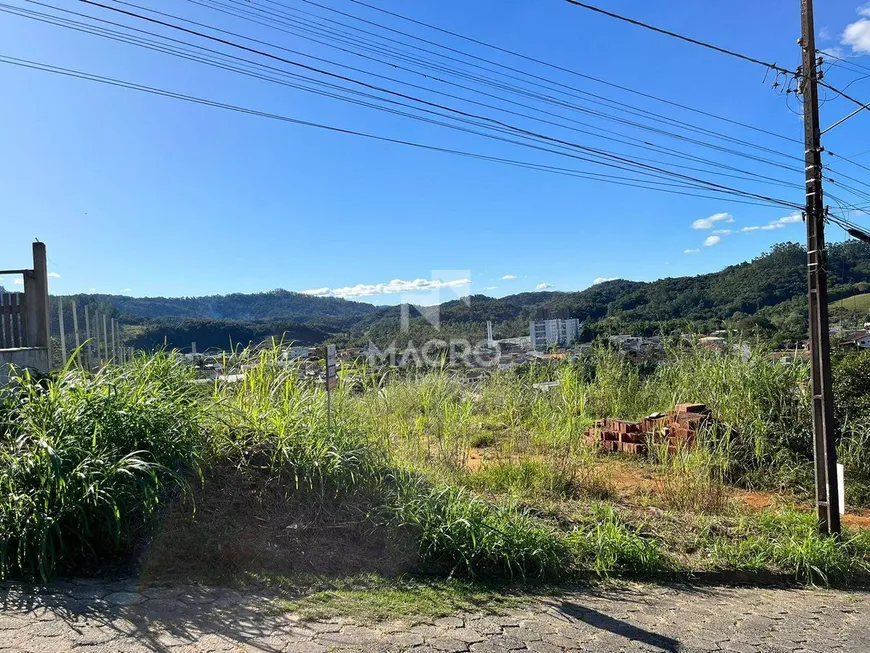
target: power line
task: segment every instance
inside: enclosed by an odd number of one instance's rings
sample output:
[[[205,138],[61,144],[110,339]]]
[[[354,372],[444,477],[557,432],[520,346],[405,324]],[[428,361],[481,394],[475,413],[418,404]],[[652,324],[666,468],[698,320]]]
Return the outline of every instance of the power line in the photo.
[[[852,68],[854,73],[854,69],[870,72],[870,67],[865,66],[843,58],[826,51],[821,50],[817,50],[818,54],[828,57],[837,61],[839,66]]]
[[[41,71],[82,79],[179,100],[308,127],[426,150],[433,151],[540,170],[591,178],[601,181],[607,181],[607,176],[586,173],[579,171],[508,159],[410,141],[313,122],[193,96],[144,85],[12,57],[0,54],[0,62]],[[652,190],[661,190],[668,193],[713,199],[719,198],[680,191],[666,190],[656,187],[639,186]],[[799,205],[771,198],[766,200],[760,205],[768,206],[772,204],[800,208]],[[752,200],[755,194],[734,190]],[[620,180],[609,180],[620,185],[634,185]],[[761,203],[732,200],[757,205]],[[642,182],[651,184],[656,182]]]
[[[585,162],[623,170],[630,170],[643,175],[661,178],[669,176],[678,179],[691,185],[707,189],[712,189],[716,192],[723,192],[728,193],[731,187],[704,179],[699,179],[695,177],[678,173],[655,166],[640,163],[636,160],[627,159],[620,155],[594,148],[591,148],[567,141],[527,130],[493,119],[487,116],[482,116],[462,111],[459,111],[443,105],[428,102],[415,97],[399,93],[386,89],[368,84],[326,71],[321,71],[316,68],[310,67],[278,57],[266,53],[262,53],[267,56],[311,70],[318,72],[324,72],[329,75],[347,81],[380,91],[388,93],[433,107],[455,113],[463,117],[461,118],[452,118],[452,119],[471,124],[478,127],[486,127],[473,120],[482,120],[493,123],[497,126],[496,130],[505,133],[510,133],[515,132],[519,134],[520,138],[536,140],[543,140],[553,144],[560,148],[576,148],[599,156],[603,156],[618,163],[608,163],[598,160],[591,160],[587,158],[574,156],[571,157]],[[285,85],[302,90],[313,92],[340,100],[348,101],[371,108],[387,111],[393,114],[416,119],[446,127],[489,138],[493,138],[514,144],[524,145],[528,147],[530,145],[492,136],[492,135],[462,128],[436,121],[434,123],[431,120],[403,112],[384,108],[370,103],[352,100],[330,93],[325,93],[311,89],[308,87],[284,83]],[[702,160],[703,162],[725,168],[734,170],[740,172],[742,176],[732,175],[719,172],[713,172],[716,174],[740,179],[749,176],[754,176],[760,179],[765,179],[777,184],[790,186],[793,184],[755,173],[750,173],[714,162],[707,160]],[[146,20],[178,29],[199,36],[203,36],[222,43],[230,44],[236,47],[259,54],[260,51],[233,43],[224,39],[219,39],[202,34],[198,32],[153,19],[142,17]],[[290,74],[285,71],[249,61],[207,49],[200,46],[194,46],[225,57],[237,59],[249,65],[262,66],[279,72],[283,75]],[[390,102],[392,104],[398,104],[402,106],[409,107],[410,106],[400,102],[398,103],[394,101],[365,94],[362,95],[382,101]],[[750,156],[743,153],[737,152],[690,139],[686,139],[688,140],[709,146],[745,156]],[[710,173],[712,171],[676,164],[669,164],[679,167],[690,170]],[[123,10],[114,10],[124,14],[131,15],[135,18],[140,16],[132,12],[127,12]],[[544,151],[561,155],[567,155],[563,152],[550,150],[537,147]],[[157,35],[149,32],[144,32],[153,36],[174,41],[176,40],[161,35]],[[301,79],[314,83],[325,84],[303,76]],[[342,87],[334,87],[344,92],[359,93]],[[112,24],[142,32],[136,28],[132,28],[107,21]],[[267,78],[257,75],[260,79],[275,82],[274,78]],[[758,198],[763,200],[768,199],[766,195],[758,194]],[[27,0],[42,6],[51,6],[32,0]],[[497,110],[508,111],[499,107],[493,107],[490,105],[484,105]],[[417,107],[414,110],[421,110],[431,114],[433,112]],[[664,163],[656,160],[645,159],[654,163]],[[212,62],[195,59],[203,63],[212,63]],[[246,75],[246,72],[234,69],[235,72],[241,72]],[[99,18],[88,17],[94,20],[104,20]],[[848,187],[844,187],[853,192],[858,192]],[[523,114],[516,114],[531,118],[533,117]],[[68,11],[54,7],[52,8],[62,11]],[[655,146],[661,149],[667,150],[671,148],[660,148],[660,146]],[[82,16],[76,12],[67,12]],[[191,45],[181,41],[176,41],[187,45]],[[552,124],[557,124],[550,121],[543,121]],[[632,146],[638,146],[631,143],[627,143]],[[105,7],[97,3],[90,3]],[[561,127],[567,127],[564,125],[556,125]],[[636,124],[629,121],[628,124]],[[585,131],[583,130],[578,130],[574,129],[574,131]],[[468,118],[473,119],[469,122]],[[163,48],[161,51],[167,51]],[[620,143],[625,141],[616,141]],[[509,111],[509,113],[517,113]],[[220,66],[225,68],[227,66]],[[670,155],[667,151],[666,154]]]
[[[571,75],[666,104],[785,140],[800,143],[799,139],[787,136],[762,128],[690,106],[589,75],[477,39],[376,6],[360,0],[349,0],[356,4],[396,18],[443,33],[447,35]],[[301,0],[306,3],[341,15],[409,37],[470,58],[504,68],[511,71],[567,88],[573,88],[552,80],[454,48],[371,21],[318,3],[312,0]],[[283,3],[272,0],[264,0],[272,4],[287,7]]]
[[[870,172],[870,167],[866,166],[855,161],[851,158],[841,156],[829,150],[826,150],[828,155],[832,156],[856,166],[869,172]]]
[[[643,129],[671,137],[680,138],[689,142],[716,149],[747,158],[774,165],[784,166],[763,158],[746,154],[729,148],[724,148],[676,134],[672,132],[633,121],[618,118],[609,114],[574,105],[552,97],[553,96],[542,96],[536,93],[532,93],[527,90],[492,82],[491,80],[469,75],[463,71],[458,71],[442,66],[438,66],[439,69],[448,71],[452,74],[482,82],[503,89],[542,101],[556,104],[561,107],[565,107],[577,111],[604,119],[619,122],[639,129]],[[799,158],[758,144],[723,134],[704,128],[700,128],[691,124],[652,112],[638,109],[599,95],[589,93],[585,91],[579,91],[579,92],[604,101],[607,108],[613,110],[613,105],[617,105],[617,109],[624,112],[636,115],[651,116],[658,120],[664,120],[674,125],[684,129],[708,135],[744,146],[757,149],[774,154],[799,161]],[[369,57],[356,52],[347,50],[333,44],[318,40],[299,32],[291,32],[285,29],[278,28],[251,17],[253,15],[262,18],[246,10],[243,15],[236,13],[232,13],[232,11],[243,11],[245,10],[232,8],[231,12],[219,7],[227,7],[215,1],[217,0],[204,0],[210,4],[206,5],[200,0],[189,0],[189,1],[202,6],[207,6],[214,10],[248,20],[257,24],[266,25],[276,30],[301,36],[306,39],[338,49],[338,50],[376,61],[378,63],[384,63],[381,59]],[[516,102],[505,97],[491,94],[441,78],[432,76],[418,71],[406,69],[399,66],[392,66],[408,72],[411,72],[436,81],[477,93],[522,107],[543,113],[547,115],[556,116],[562,119],[574,121],[561,115],[539,109],[526,104]],[[421,88],[431,91],[433,90],[393,78],[385,77],[389,80],[416,88]],[[265,18],[269,21],[284,25],[288,22],[273,18]],[[483,106],[494,107],[461,97],[459,99],[477,104]],[[374,74],[369,71],[363,71],[351,68],[351,69],[384,78],[384,76]],[[255,3],[249,2],[242,3],[247,7],[251,7],[256,6]],[[260,11],[273,15],[281,15],[261,9]],[[601,103],[594,100],[583,99],[600,105]],[[440,92],[445,95],[456,98],[457,96]],[[423,66],[427,65],[431,66],[431,63],[424,61]],[[272,47],[283,49],[271,43]],[[331,62],[335,65],[347,67],[337,63]],[[185,19],[172,16],[174,18],[187,21]],[[121,4],[130,4],[125,2],[121,2]],[[495,108],[498,110],[505,110],[501,108]],[[250,38],[242,36],[241,38]],[[589,124],[580,122],[580,124]],[[407,61],[406,55],[404,59]],[[324,38],[331,38],[327,36]]]
[[[504,112],[532,119],[538,121],[568,129],[582,133],[591,135],[597,138],[603,138],[600,134],[596,133],[591,134],[585,130],[581,130],[568,126],[555,123],[522,113],[484,103],[461,96],[440,91],[387,76],[377,74],[370,71],[357,68],[319,57],[315,57],[308,54],[249,37],[225,30],[214,27],[162,12],[148,9],[148,11],[203,27],[239,38],[244,39],[302,56],[331,64],[360,73],[369,75],[408,86],[413,88],[443,95],[455,99]],[[717,150],[726,153],[790,170],[794,169],[783,164],[772,161],[768,159],[729,148],[696,139],[691,138],[684,135],[653,127],[593,110],[569,105],[565,105],[578,111],[620,123],[634,128],[643,129],[667,136],[671,138],[676,138],[692,144]],[[612,134],[616,134],[623,138],[624,135],[581,121],[574,120],[561,115],[546,111],[496,95],[484,92],[438,78],[432,78],[438,81],[450,84],[454,86],[482,94],[518,106],[533,110],[547,115],[554,116],[572,123],[594,128],[600,131]],[[639,140],[631,138],[641,144],[638,145],[630,144],[632,146],[648,149],[651,144],[656,151],[667,153],[668,156],[681,151]],[[339,77],[341,79],[350,81],[355,84],[361,84],[369,88],[375,89],[405,98],[409,98],[413,97],[405,94],[399,94],[384,88],[363,83],[353,79],[327,72],[326,74]],[[714,162],[691,155],[680,153],[679,156],[686,156],[695,160],[704,162],[717,167],[723,167],[734,170],[740,171],[730,166],[724,166],[718,162]],[[772,180],[776,183],[788,183],[762,175],[757,175],[761,178]],[[774,150],[767,150],[777,154],[798,160],[798,158],[789,156]],[[129,6],[139,6],[131,3],[120,2]],[[189,0],[197,4],[203,4],[197,0]],[[132,12],[125,12],[122,10],[114,10],[123,13],[131,14]],[[32,0],[26,0],[38,4],[43,4]],[[280,31],[286,31],[276,27],[272,28]],[[731,138],[739,142],[744,143],[746,142],[740,140]],[[252,21],[261,24],[265,24],[258,21],[254,20]],[[425,102],[415,97],[416,101]],[[429,105],[438,106],[442,106],[428,103]],[[207,35],[203,35],[207,38],[212,38]],[[730,138],[732,137],[725,137],[719,134],[720,137]],[[745,171],[741,171],[747,174],[752,174]],[[197,31],[192,33],[200,35]],[[316,72],[320,69],[313,68]],[[258,50],[252,50],[255,52],[261,52]],[[248,20],[253,20],[249,18],[244,18]],[[162,20],[157,22],[162,24]],[[359,54],[357,53],[351,52],[351,54]],[[137,14],[131,15],[138,16]],[[231,14],[237,16],[237,14]],[[422,75],[428,77],[428,75]],[[753,144],[745,143],[749,145]]]
[[[122,35],[121,33],[94,27],[85,24],[31,11],[18,8],[10,8],[17,12],[23,12],[41,17],[36,19],[59,24],[55,21],[62,21],[62,26],[125,42],[181,57],[187,59],[229,70],[257,78],[314,93],[364,106],[415,119],[466,132],[515,144],[531,147],[527,144],[518,142],[463,128],[411,114],[352,99],[297,84],[292,84],[246,70],[228,66],[225,62],[215,63],[213,59],[204,58],[198,55],[191,55],[188,50],[180,51],[172,50],[171,46],[166,46],[162,44],[152,45],[157,42]],[[355,91],[350,89],[321,81],[313,80],[304,76],[294,74],[283,70],[230,55],[225,54],[196,45],[192,47],[240,61],[246,64],[277,71],[281,74],[313,83],[330,88],[337,89],[347,93],[375,99],[380,101],[407,107],[411,107],[411,105],[396,101],[383,98],[359,91]],[[659,173],[642,170],[639,174],[660,178],[666,177],[670,172]],[[468,123],[479,127],[484,126],[477,122],[464,118],[449,117],[450,119]],[[546,148],[534,147],[534,149],[565,156],[564,152],[550,150]],[[605,164],[594,162],[600,165],[607,165],[622,170],[629,170],[631,169],[621,165]],[[422,109],[418,107],[412,107],[418,111],[422,111],[440,116],[442,115],[427,109]],[[126,27],[129,29],[154,36],[158,35],[136,28]],[[101,19],[93,19],[117,26],[121,24]],[[189,45],[185,42],[160,36],[160,38]],[[573,158],[588,162],[591,160],[585,158],[569,155]],[[771,180],[777,183],[791,186],[791,184],[777,180]],[[496,130],[505,133],[513,133],[508,130],[500,128]],[[725,176],[740,178],[735,175],[728,175],[724,173],[715,173]],[[700,169],[677,165],[679,167],[695,170]],[[722,166],[729,169],[740,170],[729,166]],[[84,16],[75,12],[66,12],[76,15]],[[520,138],[529,138],[521,134]],[[768,179],[762,175],[760,178]],[[707,169],[700,171],[709,172]],[[29,15],[26,17],[35,17]],[[657,163],[662,163],[654,160]]]
[[[301,24],[304,25],[313,23],[280,11],[271,11],[264,8],[252,0],[248,0],[245,2],[237,2],[237,4],[241,4],[247,7],[255,8],[257,10],[269,16],[278,16],[282,19],[270,18],[264,19],[283,25],[291,25],[284,18],[288,19],[293,23]],[[204,0],[212,4],[206,5],[200,0],[188,0],[202,6],[207,6],[223,13],[229,13],[234,16],[240,17],[246,20],[249,20],[258,24],[267,24],[249,17],[252,16],[256,16],[260,19],[260,16],[249,11],[245,11],[243,16],[236,13],[231,13],[225,9],[218,8],[220,7],[226,8],[227,6],[215,0]],[[287,7],[283,4],[274,0],[264,0],[268,3],[280,7],[285,7],[291,10],[305,15],[317,17],[339,26],[351,29],[360,29],[358,28],[354,28],[346,24],[323,17],[294,8]],[[349,33],[326,26],[322,23],[314,22],[314,25],[318,26],[316,29],[328,30],[326,38],[330,38],[331,34],[329,32],[341,34],[341,35],[352,39],[357,43],[371,44],[373,42],[364,39],[360,40],[347,34]],[[320,4],[311,0],[302,0],[310,4],[343,15],[348,16],[367,23],[379,26],[386,29],[391,29],[380,25],[379,23],[373,23],[344,12],[338,11]],[[491,80],[484,79],[479,77],[467,75],[464,71],[457,72],[456,69],[445,68],[444,66],[439,66],[436,68],[455,74],[459,74],[463,77],[492,84]],[[755,145],[739,139],[735,139],[709,130],[701,130],[704,132],[715,136],[719,138],[725,138],[741,144],[756,146]],[[724,151],[748,158],[753,158],[774,165],[778,165],[773,162],[766,159],[762,159],[755,157],[751,157],[744,153],[729,149],[726,148]],[[367,30],[359,30],[364,33],[376,36],[377,38],[386,40],[406,46],[408,45],[395,39],[391,39]],[[668,120],[679,125],[687,126],[686,123],[679,121],[675,121],[659,114],[652,113],[651,115]],[[864,182],[840,173],[835,173],[840,176],[851,180],[863,186],[867,186],[868,185]],[[630,121],[620,121],[624,124],[635,127],[649,129],[649,127]],[[556,124],[551,121],[543,120],[529,116],[526,114],[519,114],[516,112],[509,111],[507,112],[537,120],[550,124]],[[863,197],[862,192],[844,184],[841,184],[842,187],[850,192],[853,192]],[[524,90],[519,91],[514,87],[506,86],[502,84],[494,84],[498,88],[503,88],[515,92],[524,92]],[[594,97],[599,98],[614,104],[625,106],[618,102],[593,94],[590,94]],[[652,131],[656,131],[659,133],[664,133],[669,136],[674,137],[686,138],[674,134],[670,132],[652,129]],[[601,114],[597,112],[590,112],[590,111],[569,105],[564,105],[566,106],[589,113],[600,116]],[[457,59],[436,53],[430,50],[422,49],[424,51],[439,56],[443,56],[452,60],[457,61]],[[699,143],[698,141],[689,139],[693,144],[700,144],[707,147],[715,147],[711,144],[707,143]],[[533,95],[533,97],[549,101],[553,101],[553,98],[545,96]],[[486,93],[484,94],[490,97],[495,97],[504,101],[511,102],[511,100],[490,94]],[[775,150],[771,150],[768,148],[761,148],[761,149],[785,156],[789,156]],[[414,61],[419,62],[423,61],[423,65],[431,65],[431,61],[416,59],[412,59]],[[558,125],[582,133],[589,133],[584,130],[580,130],[564,126],[566,125]],[[329,45],[332,47],[338,47],[316,39],[311,39],[318,43]],[[563,117],[551,112],[545,112],[542,110],[537,110],[548,115],[555,115],[563,119]],[[401,51],[402,59],[408,62],[407,53]],[[450,84],[454,84],[453,83],[443,79],[437,78],[432,78],[438,81]],[[505,110],[502,108],[484,104],[484,106],[498,110]],[[281,31],[296,34],[299,32],[287,32],[289,31],[276,27],[272,28]],[[462,88],[476,92],[481,92],[461,85],[456,85]],[[353,54],[358,54],[339,47],[339,50]],[[392,52],[390,54],[395,57],[396,50],[387,46]],[[488,72],[492,72],[490,69],[479,66],[475,66]],[[534,110],[534,107],[530,107],[527,105],[522,104],[518,105]],[[790,182],[781,182],[778,180],[771,180],[775,183],[782,183],[787,184]],[[587,124],[580,121],[571,121],[577,124]],[[519,79],[518,77],[510,75],[510,79]],[[115,0],[124,4],[130,4],[119,0]],[[543,87],[537,83],[537,86],[551,90],[547,87]],[[563,105],[565,104],[559,101],[556,104]],[[310,38],[305,36],[303,31],[302,36],[304,38]],[[414,38],[418,38],[408,34],[407,36]],[[800,159],[797,157],[789,157],[798,160]],[[382,44],[376,44],[377,47],[381,47]],[[403,31],[398,33],[406,35]],[[590,95],[584,91],[579,92]],[[761,176],[767,179],[771,179],[772,178]],[[617,140],[617,142],[625,142],[621,140]],[[424,77],[431,77],[425,74]],[[503,73],[499,72],[499,74],[506,75]],[[238,9],[237,11],[242,11],[244,10]],[[418,71],[410,71],[414,73]],[[395,15],[390,12],[385,12]],[[333,35],[332,38],[336,38]],[[348,41],[342,41],[346,43]],[[707,163],[711,163],[708,160]],[[597,134],[592,134],[597,136]]]
[[[661,28],[587,4],[578,0],[566,0],[569,4],[587,9],[606,16],[668,36],[724,54],[752,63],[760,65],[772,70],[788,75],[794,74],[794,72],[778,66],[774,63],[766,62],[747,55]]]
[[[822,81],[819,81],[818,84],[836,93],[845,99],[859,106],[860,107],[859,111],[862,110],[870,110],[870,103],[865,103],[858,100],[850,96],[843,91],[840,90],[833,86]]]
[[[347,81],[451,112],[467,117],[481,119],[517,132],[548,141],[568,146],[615,161],[632,166],[669,175],[678,178],[704,185],[717,192],[731,192],[736,190],[725,185],[666,170],[645,164],[640,164],[615,154],[520,128],[490,117],[473,114],[363,82],[341,75],[287,59],[276,55],[194,30],[122,9],[101,4],[92,0],[80,0],[88,4],[96,6],[204,38],[309,70]],[[782,202],[760,194],[748,193],[753,197],[766,201]],[[612,164],[599,161],[594,162],[609,167],[617,167]]]

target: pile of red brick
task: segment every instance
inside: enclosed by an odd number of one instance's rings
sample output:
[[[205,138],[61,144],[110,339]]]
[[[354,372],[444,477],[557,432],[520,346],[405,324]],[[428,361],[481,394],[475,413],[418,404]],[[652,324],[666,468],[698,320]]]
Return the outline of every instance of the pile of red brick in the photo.
[[[608,418],[597,421],[595,425],[586,430],[586,441],[591,444],[600,444],[605,450],[639,454],[645,453],[647,440],[653,436],[663,436],[668,438],[671,447],[676,448],[678,444],[692,445],[699,429],[709,424],[711,420],[711,413],[705,404],[677,404],[674,411],[651,415],[638,422]]]

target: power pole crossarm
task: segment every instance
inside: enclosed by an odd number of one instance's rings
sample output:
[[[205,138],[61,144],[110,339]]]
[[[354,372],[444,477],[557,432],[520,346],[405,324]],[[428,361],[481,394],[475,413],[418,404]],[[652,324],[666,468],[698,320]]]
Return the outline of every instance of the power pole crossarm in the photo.
[[[805,136],[807,252],[808,260],[808,291],[812,380],[813,421],[816,499],[819,521],[823,532],[831,534],[840,532],[839,496],[834,432],[827,289],[827,263],[824,231],[825,217],[823,198],[818,86],[819,70],[815,45],[813,6],[812,0],[802,0],[802,84]]]

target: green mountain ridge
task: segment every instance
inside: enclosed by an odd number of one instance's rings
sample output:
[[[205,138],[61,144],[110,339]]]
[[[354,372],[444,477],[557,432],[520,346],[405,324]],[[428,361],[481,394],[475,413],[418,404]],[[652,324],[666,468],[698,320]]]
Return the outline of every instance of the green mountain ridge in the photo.
[[[724,268],[718,272],[686,277],[669,277],[650,282],[611,280],[577,292],[544,291],[523,293],[497,298],[479,295],[419,309],[411,307],[410,329],[403,333],[400,328],[401,308],[333,298],[315,297],[283,290],[260,293],[175,298],[104,295],[77,295],[76,301],[121,319],[126,325],[138,325],[136,346],[159,346],[164,340],[189,345],[189,340],[207,340],[213,347],[231,336],[236,343],[282,335],[308,345],[327,340],[345,344],[421,342],[430,338],[462,337],[479,340],[485,337],[485,321],[492,320],[496,337],[527,335],[529,318],[544,314],[576,317],[583,321],[586,340],[598,334],[627,333],[646,335],[690,329],[705,331],[727,326],[746,327],[760,326],[785,338],[804,338],[806,331],[806,250],[796,243],[782,243],[753,260]],[[829,246],[829,282],[831,302],[870,291],[870,246],[854,240]],[[441,322],[438,330],[430,324],[436,315]]]
[[[759,325],[779,333],[782,338],[804,338],[807,327],[806,276],[806,250],[797,243],[783,243],[751,261],[729,266],[718,272],[688,277],[671,277],[649,282],[618,280],[604,282],[578,292],[528,292],[497,299],[472,295],[469,305],[458,299],[437,306],[441,329],[432,328],[424,315],[435,312],[433,307],[423,308],[421,314],[411,319],[408,334],[399,334],[399,309],[395,306],[362,319],[353,332],[360,339],[370,339],[380,345],[398,336],[400,342],[455,334],[482,340],[487,319],[493,321],[495,337],[509,337],[528,334],[528,319],[543,313],[553,316],[566,315],[583,320],[587,339],[599,334],[631,333],[637,336],[691,329],[705,331],[731,326],[747,328]],[[831,301],[870,290],[870,246],[855,240],[829,246],[829,292]]]

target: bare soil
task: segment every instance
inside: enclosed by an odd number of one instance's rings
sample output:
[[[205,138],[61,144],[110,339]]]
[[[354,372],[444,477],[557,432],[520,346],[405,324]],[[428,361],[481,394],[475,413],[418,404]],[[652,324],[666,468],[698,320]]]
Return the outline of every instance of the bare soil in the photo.
[[[371,572],[391,576],[411,571],[418,561],[414,538],[408,531],[377,526],[367,517],[371,504],[362,496],[353,500],[316,502],[301,497],[309,493],[294,491],[292,482],[266,478],[231,468],[217,472],[195,487],[190,495],[175,500],[168,508],[142,562],[141,575],[148,580],[207,578],[223,581],[238,579],[243,575],[352,575]]]

